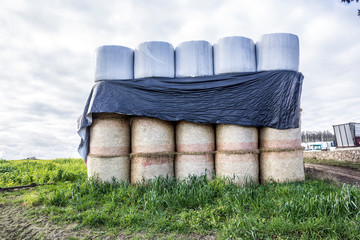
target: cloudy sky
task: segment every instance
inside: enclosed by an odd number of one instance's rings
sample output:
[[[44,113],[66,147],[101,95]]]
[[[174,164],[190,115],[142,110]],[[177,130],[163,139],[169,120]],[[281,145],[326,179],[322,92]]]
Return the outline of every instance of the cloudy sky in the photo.
[[[303,118],[303,130],[332,130],[332,125],[354,121],[360,123],[360,18],[356,16],[360,4],[340,4],[341,0],[296,0],[292,1],[266,0],[156,0],[152,1],[138,0],[85,0],[31,0],[1,0],[0,7],[0,158],[11,159],[19,159],[34,156],[43,159],[50,159],[64,157],[79,157],[77,150],[80,139],[77,134],[77,118],[81,114],[89,93],[94,82],[94,49],[100,45],[116,44],[135,48],[140,42],[156,40],[167,41],[175,46],[184,41],[201,39],[214,43],[218,38],[235,35],[248,37],[257,41],[263,33],[286,32],[297,34],[300,39],[300,71],[305,75],[302,98]]]

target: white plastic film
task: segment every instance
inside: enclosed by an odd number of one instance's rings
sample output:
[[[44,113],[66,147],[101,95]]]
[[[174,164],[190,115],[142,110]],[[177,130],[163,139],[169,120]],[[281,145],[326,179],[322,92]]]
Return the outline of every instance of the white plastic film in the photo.
[[[134,65],[134,74],[135,78],[161,77],[174,77],[174,48],[170,43],[158,41],[152,41],[150,42],[144,42],[138,45],[137,49],[135,50]]]
[[[97,48],[96,55],[96,62],[95,81],[104,80],[130,79],[134,78],[133,77],[133,57],[134,51],[131,49],[126,47],[113,45],[100,46],[102,47]]]
[[[176,77],[189,77],[202,76],[213,75],[213,59],[212,46],[209,42],[205,41],[188,41],[180,44],[175,50],[175,55],[176,61],[175,59],[176,69]]]
[[[257,67],[257,71],[276,70],[289,70],[298,71],[299,67],[299,40],[297,36],[293,34],[285,33],[274,33],[272,34],[266,34],[261,37],[260,41],[256,43]]]
[[[214,75],[229,73],[244,72],[256,72],[256,67],[255,44],[251,39],[245,37],[237,36],[230,37],[225,37],[218,40],[214,45]]]

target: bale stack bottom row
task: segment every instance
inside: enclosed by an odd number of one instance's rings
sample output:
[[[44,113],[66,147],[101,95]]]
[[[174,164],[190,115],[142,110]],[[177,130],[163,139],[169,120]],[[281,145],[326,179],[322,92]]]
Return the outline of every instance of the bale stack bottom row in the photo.
[[[174,177],[182,179],[192,175],[198,176],[206,174],[210,180],[214,171],[217,177],[231,177],[235,183],[242,184],[249,182],[257,183],[261,181],[263,183],[273,180],[282,182],[287,181],[297,181],[304,180],[303,159],[300,138],[301,134],[300,129],[282,130],[267,128],[246,127],[228,124],[216,124],[215,131],[213,125],[207,124],[197,124],[189,127],[189,123],[184,121],[174,123],[147,117],[129,117],[117,114],[94,114],[94,122],[90,129],[90,151],[87,161],[88,177],[96,176],[103,181],[111,182],[114,177],[118,181],[124,180],[134,183],[160,176]],[[194,137],[184,137],[184,126],[189,136],[201,136],[202,142]]]
[[[216,130],[212,124],[201,124],[182,121],[174,123],[147,117],[130,117],[118,114],[100,113],[93,115],[93,122],[90,128],[90,151],[87,159],[88,177],[97,176],[103,181],[124,180],[133,183],[159,176],[183,178],[193,175],[206,174],[210,179],[214,170],[217,177],[229,177],[239,184],[243,184],[247,181],[257,182],[278,181],[293,181],[304,180],[304,175],[300,128],[281,130],[265,127],[261,128],[240,126],[229,124],[216,124]],[[243,37],[228,37],[220,39],[214,46],[205,41],[191,41],[182,43],[174,50],[171,44],[164,42],[143,42],[134,50],[120,46],[105,46],[98,48],[96,64],[95,81],[107,80],[160,77],[191,77],[215,75],[229,73],[274,70],[287,70],[298,71],[299,63],[299,42],[296,35],[283,33],[263,35],[260,41],[255,45],[251,39]]]

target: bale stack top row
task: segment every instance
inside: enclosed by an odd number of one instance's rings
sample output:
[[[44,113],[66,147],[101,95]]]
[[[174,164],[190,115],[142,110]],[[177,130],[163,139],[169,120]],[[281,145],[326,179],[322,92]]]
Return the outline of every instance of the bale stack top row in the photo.
[[[297,36],[289,33],[274,33],[272,34],[264,34],[256,44],[251,39],[239,36],[225,37],[220,39],[213,45],[206,41],[189,41],[179,44],[175,49],[170,43],[158,41],[153,41],[140,43],[135,50],[122,46],[110,45],[102,46],[97,49],[95,81],[106,80],[113,80],[156,77],[163,77],[174,78],[216,75],[228,73],[265,71],[270,70],[285,70],[298,71],[299,65],[299,40]]]

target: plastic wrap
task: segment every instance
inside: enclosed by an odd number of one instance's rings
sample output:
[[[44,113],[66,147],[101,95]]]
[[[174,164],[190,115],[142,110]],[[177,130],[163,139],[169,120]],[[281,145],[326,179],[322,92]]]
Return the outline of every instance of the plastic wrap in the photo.
[[[213,59],[212,46],[209,42],[205,41],[188,41],[180,44],[175,50],[175,54],[176,58],[175,62],[176,66],[176,77],[189,77],[202,76],[213,75]]]
[[[135,78],[163,77],[174,77],[174,48],[170,43],[158,41],[151,41],[149,42],[144,42],[138,45],[137,49],[135,50],[134,65],[134,74]]]
[[[126,47],[120,46],[111,45],[101,46],[101,47],[97,48],[96,55],[96,62],[95,81],[103,80],[124,79],[133,79],[133,60],[134,54],[132,49]]]
[[[299,128],[299,106],[303,76],[301,73],[293,71],[266,71],[264,72],[229,74],[191,78],[156,78],[109,81],[100,81],[96,83],[91,91],[82,115],[78,123],[78,133],[82,139],[78,152],[86,159],[88,151],[89,133],[88,129],[92,122],[92,113],[106,112],[142,116],[153,117],[169,121],[177,121],[181,120],[198,123],[226,123],[247,126],[261,127],[265,126],[280,129]]]
[[[261,37],[260,41],[256,43],[257,67],[257,71],[276,70],[287,70],[298,71],[299,67],[299,40],[297,36],[293,34],[285,33],[274,33],[272,34],[266,34]]]
[[[234,73],[239,72],[256,72],[256,65],[255,44],[251,39],[243,37],[237,36],[232,37],[225,37],[218,40],[213,46],[214,50],[214,74]]]

